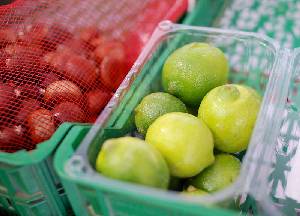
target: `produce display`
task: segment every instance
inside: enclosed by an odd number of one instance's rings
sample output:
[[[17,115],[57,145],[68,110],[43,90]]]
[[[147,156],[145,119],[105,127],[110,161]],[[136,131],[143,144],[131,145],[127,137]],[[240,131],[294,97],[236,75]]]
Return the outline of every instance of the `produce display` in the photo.
[[[0,10],[0,151],[13,152],[24,149],[29,150],[35,149],[37,144],[50,138],[59,125],[64,122],[83,122],[94,123],[97,118],[128,72],[158,23],[165,19],[176,21],[186,11],[187,1],[168,0],[164,1],[152,0],[144,1],[138,4],[134,0],[118,1],[114,0],[82,1],[52,1],[18,0],[2,2]]]
[[[162,89],[166,92],[156,92],[145,96],[136,107],[133,114],[136,128],[138,133],[137,137],[125,137],[109,139],[105,141],[97,156],[95,169],[101,174],[108,177],[128,182],[177,191],[181,191],[180,195],[205,195],[219,191],[229,186],[238,178],[241,167],[241,161],[236,156],[247,149],[260,107],[261,97],[255,90],[248,86],[228,83],[229,63],[224,53],[218,48],[206,43],[195,42],[183,46],[169,55],[162,68],[161,79]],[[198,113],[193,112],[198,109]],[[160,184],[157,183],[160,178]]]
[[[36,23],[20,28],[7,27],[0,29],[0,151],[12,152],[22,149],[30,150],[35,148],[35,145],[49,139],[62,122],[94,122],[129,70],[139,50],[135,53],[125,48],[125,38],[130,36],[126,33],[123,39],[117,41],[106,35],[94,26],[89,26],[78,28],[71,33],[66,27],[58,24],[49,25],[42,23]]]

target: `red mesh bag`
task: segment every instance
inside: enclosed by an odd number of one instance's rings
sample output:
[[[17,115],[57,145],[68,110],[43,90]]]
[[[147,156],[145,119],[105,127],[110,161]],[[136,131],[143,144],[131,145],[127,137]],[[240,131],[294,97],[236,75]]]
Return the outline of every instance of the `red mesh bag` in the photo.
[[[140,1],[130,0],[125,1],[113,0],[87,0],[83,1],[77,0],[68,1],[62,0],[40,1],[18,0],[6,5],[11,1],[5,0],[0,7],[0,151],[12,152],[22,149],[33,150],[37,144],[50,138],[60,124],[64,122],[94,122],[127,73],[158,22],[166,18],[174,21],[183,13],[187,6],[186,1],[167,0],[163,1],[157,0]]]

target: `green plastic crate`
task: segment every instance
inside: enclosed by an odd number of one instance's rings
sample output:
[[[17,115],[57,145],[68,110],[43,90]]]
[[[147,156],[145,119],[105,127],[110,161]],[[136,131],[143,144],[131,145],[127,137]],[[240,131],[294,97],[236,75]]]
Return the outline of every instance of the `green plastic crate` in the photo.
[[[219,28],[256,32],[264,34],[275,39],[287,48],[300,47],[300,32],[299,28],[300,8],[300,2],[297,0],[277,0],[273,1],[267,0],[252,0],[248,1],[242,0],[225,0],[226,4],[224,8],[217,10],[218,16],[213,22],[212,25]],[[206,17],[198,13],[198,20],[194,18],[193,25],[202,25],[197,21]]]
[[[0,152],[0,215],[16,214],[21,215],[67,215],[71,214],[71,207],[59,178],[56,174],[53,167],[53,155],[56,149],[67,133],[72,128],[73,124],[66,124],[58,129],[54,136],[49,140],[39,144],[35,150],[27,152],[21,151],[14,153],[4,153]],[[145,6],[151,3],[151,1],[146,1],[140,4],[129,6],[135,2],[121,1],[118,7],[114,7],[114,2],[105,5],[105,7],[101,7],[105,1],[94,1],[95,5],[91,0],[88,5],[84,3],[77,5],[76,9],[68,11],[70,13],[64,13],[65,9],[70,6],[70,2],[63,1],[59,1],[52,4],[47,5],[40,9],[44,12],[37,15],[33,14],[29,14],[25,21],[26,25],[39,20],[47,23],[51,23],[55,20],[58,22],[68,22],[69,18],[86,9],[90,13],[97,12],[93,18],[86,21],[91,25],[99,25],[104,31],[113,28],[114,35],[118,35],[122,32],[130,31],[136,25],[140,25],[140,16],[133,17],[131,12],[134,11],[141,13]],[[158,17],[166,17],[173,20],[177,20],[186,11],[187,1],[183,0],[178,0],[172,5],[168,4],[161,4],[158,0],[153,6],[157,7]],[[143,22],[150,21],[144,29],[140,29],[139,33],[149,34],[149,27],[159,20],[151,20],[145,16]],[[80,19],[70,19],[76,24],[72,26],[81,25],[80,17],[76,17]],[[114,13],[119,13],[120,16],[116,20],[110,19]],[[24,10],[29,10],[34,4],[29,6]],[[21,22],[17,27],[21,27],[25,24]],[[71,26],[71,30],[75,30]],[[6,20],[15,17],[13,16]]]
[[[113,207],[115,215],[159,215],[159,214],[174,215],[233,215],[238,213],[235,211],[227,210],[196,205],[196,207],[174,202],[169,203],[164,200],[156,200],[152,198],[150,201],[145,196],[146,202],[134,203],[135,196],[129,193],[122,191],[116,191],[117,196],[105,196],[113,191],[94,183],[92,183],[86,179],[75,180],[76,176],[74,173],[80,174],[82,169],[93,174],[89,167],[80,167],[80,161],[78,169],[73,172],[66,172],[65,167],[68,160],[74,153],[79,143],[73,146],[70,141],[69,145],[64,145],[59,149],[55,158],[55,167],[61,178],[69,197],[72,201],[72,204],[76,215],[109,215]],[[133,93],[138,101],[148,92],[152,90],[142,88],[153,81],[151,77],[149,81],[143,81],[147,70],[143,70],[132,84],[130,89],[128,90],[119,104],[119,108],[115,110],[108,120],[105,129],[101,130],[89,149],[89,162],[93,164],[100,147],[97,143],[102,142],[108,138],[121,136],[130,132],[134,128],[132,118],[132,110],[127,108],[136,105],[137,101],[131,101]],[[189,23],[195,23],[207,26],[211,26],[218,16],[231,1],[216,1],[203,1],[197,4],[196,12],[192,13],[185,18],[182,22]],[[251,196],[243,195],[240,201],[240,209],[256,213],[259,207]],[[156,65],[150,70],[157,71],[161,69],[162,60]],[[211,13],[202,20],[203,16],[199,16],[199,12]],[[171,205],[176,206],[173,212],[167,208]],[[151,210],[145,208],[144,203],[151,205]],[[94,126],[93,130],[100,130]],[[224,202],[224,207],[229,203]],[[142,81],[147,83],[141,85]],[[232,202],[228,204],[232,207]],[[144,92],[139,94],[142,90]]]
[[[163,200],[157,199],[150,200],[152,206],[151,209],[146,209],[144,205],[149,202],[145,196],[144,200],[139,200],[139,202],[135,202],[135,198],[139,198],[139,194],[132,194],[125,191],[117,191],[97,185],[92,186],[88,183],[83,181],[76,185],[71,183],[72,179],[66,172],[64,168],[68,160],[74,153],[78,146],[89,131],[92,126],[80,126],[80,125],[72,128],[57,151],[54,158],[54,166],[58,174],[62,180],[62,182],[70,200],[75,214],[83,216],[88,215],[112,215],[107,205],[106,199],[113,200],[113,204],[112,208],[116,208],[120,210],[120,214],[115,212],[114,215],[191,215],[204,215],[202,216],[211,215],[220,215],[225,216],[234,215],[235,212],[228,210],[224,211],[223,209],[215,208],[204,206],[197,207],[190,205],[181,205],[180,203],[176,204],[172,202],[169,203]],[[107,137],[113,137],[120,133],[120,131],[116,132],[116,130],[106,129],[102,136]],[[172,205],[173,211],[169,210],[169,205]],[[108,197],[104,198],[103,195],[107,193]],[[122,212],[126,212],[126,214],[121,213]]]
[[[106,124],[101,130],[99,125],[92,128],[100,133],[93,139],[87,137],[75,154],[76,145],[63,145],[66,147],[58,151],[55,161],[64,161],[63,165],[58,162],[55,167],[59,173],[74,207],[76,215],[107,215],[111,214],[120,215],[236,215],[241,213],[235,211],[220,209],[219,207],[228,206],[228,202],[218,203],[218,207],[202,205],[187,205],[173,200],[163,199],[143,194],[141,190],[139,194],[130,194],[131,185],[113,182],[101,177],[93,172],[93,167],[86,166],[86,162],[92,165],[101,146],[97,143],[101,143],[107,138],[121,136],[132,132],[133,127],[132,108],[143,95],[153,90],[157,90],[157,86],[153,85],[150,89],[141,84],[153,83],[153,79],[146,74],[160,69],[162,63],[160,59],[156,64],[144,66],[149,70],[142,70],[131,85],[125,95],[120,94],[123,98],[113,114],[97,123]],[[297,215],[300,205],[296,199],[288,196],[277,197],[285,193],[288,175],[293,169],[291,162],[296,154],[297,147],[294,142],[299,139],[295,129],[300,121],[298,111],[300,100],[297,92],[299,87],[299,68],[292,72],[289,65],[293,64],[292,68],[299,64],[299,50],[292,54],[288,51],[283,51],[284,54],[279,54],[281,62],[276,65],[282,70],[286,70],[286,74],[274,75],[272,81],[277,80],[276,88],[282,91],[274,96],[278,103],[277,111],[272,110],[272,106],[264,109],[266,115],[265,120],[269,119],[273,115],[275,120],[269,121],[269,125],[274,125],[267,132],[269,139],[264,136],[266,146],[276,143],[276,154],[270,150],[265,154],[265,160],[260,160],[256,157],[248,157],[250,161],[262,163],[258,170],[250,162],[248,175],[254,174],[253,181],[247,187],[256,198],[247,194],[242,194],[239,198],[240,209],[251,214],[267,213],[267,215]],[[213,26],[221,26],[222,16],[229,10],[233,1],[199,1],[196,11],[185,18],[184,21],[194,25]],[[249,149],[250,153],[263,154],[266,150],[264,145]],[[266,80],[259,83],[252,83],[258,90],[266,84]],[[271,97],[264,98],[272,105],[276,102]],[[283,4],[291,4],[281,0],[281,5],[277,8],[280,12]],[[287,113],[284,120],[277,116],[282,116],[284,108]],[[80,157],[82,152],[88,152],[88,158]],[[283,95],[287,95],[287,85],[289,90],[287,104]],[[243,76],[237,76],[236,81],[243,82]],[[271,136],[277,133],[281,127],[280,137]],[[275,162],[273,168],[267,166],[271,161]],[[255,7],[259,7],[259,1],[255,0]],[[265,26],[256,26],[258,31]],[[110,104],[105,111],[110,113]],[[260,127],[255,131],[264,130],[264,127]],[[67,159],[74,155],[72,162]],[[263,58],[259,51],[256,55]],[[236,28],[234,21],[231,28]],[[84,145],[91,141],[91,146]],[[277,205],[274,209],[273,200]],[[286,60],[288,56],[292,61]],[[129,78],[127,82],[133,82]],[[132,100],[133,94],[136,100]],[[233,203],[229,201],[229,207]],[[270,20],[275,19],[269,16]],[[72,169],[65,169],[67,166]],[[295,44],[297,45],[297,38]]]
[[[252,187],[255,177],[262,172],[253,161],[258,161],[263,164],[265,163],[263,156],[268,150],[268,143],[274,143],[279,132],[279,123],[275,121],[274,115],[281,114],[287,93],[290,74],[285,75],[281,72],[286,68],[289,51],[280,49],[277,43],[271,39],[250,33],[183,26],[176,25],[165,22],[160,24],[157,30],[115,96],[109,103],[95,125],[87,135],[78,149],[58,149],[55,161],[56,167],[72,203],[76,215],[87,215],[91,214],[98,215],[236,215],[241,210],[249,211],[253,213],[261,212],[261,208],[267,208],[267,213],[274,213],[276,210],[267,194],[258,193],[261,187]],[[258,90],[261,94],[265,94],[263,103],[251,143],[244,160],[242,174],[235,184],[227,190],[208,197],[183,198],[171,192],[164,192],[144,187],[108,179],[95,172],[93,168],[96,156],[101,148],[101,144],[108,138],[128,135],[136,135],[133,119],[133,110],[142,98],[151,92],[161,90],[160,81],[160,73],[163,62],[173,50],[192,41],[208,41],[217,45],[229,56],[234,56],[238,51],[237,47],[241,46],[244,50],[241,61],[237,63],[231,61],[230,81],[236,83],[244,83]],[[265,52],[258,56],[252,53],[258,47]],[[280,108],[272,110],[268,107],[269,104],[274,104]],[[221,45],[223,41],[230,42],[230,47]],[[56,160],[66,162],[56,164]],[[263,178],[261,185],[265,183]],[[69,152],[65,157],[65,152]]]
[[[29,215],[68,215],[71,211],[66,195],[58,177],[54,171],[52,164],[53,162],[53,153],[69,131],[74,125],[70,123],[65,123],[59,127],[53,136],[48,140],[38,145],[36,149],[29,152],[25,151],[19,151],[13,154],[0,152],[0,205],[1,211],[7,211],[6,214]]]

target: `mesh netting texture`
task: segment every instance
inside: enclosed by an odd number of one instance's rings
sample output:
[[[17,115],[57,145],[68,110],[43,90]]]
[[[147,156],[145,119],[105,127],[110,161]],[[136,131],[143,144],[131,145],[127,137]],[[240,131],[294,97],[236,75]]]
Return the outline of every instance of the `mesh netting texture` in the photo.
[[[137,1],[132,0],[122,1],[114,0],[106,1],[102,0],[68,1],[59,0],[43,1],[25,1],[18,0],[9,5],[0,6],[0,151],[13,152],[21,149],[32,150],[39,143],[49,139],[62,122],[86,122],[93,123],[99,114],[120,84],[134,62],[146,41],[158,22],[166,16],[166,12],[171,8],[175,1]]]

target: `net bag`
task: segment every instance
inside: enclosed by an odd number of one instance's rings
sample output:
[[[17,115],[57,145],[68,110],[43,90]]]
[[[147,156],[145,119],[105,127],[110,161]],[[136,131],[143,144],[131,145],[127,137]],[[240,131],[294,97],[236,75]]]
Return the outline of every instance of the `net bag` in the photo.
[[[86,122],[93,123],[120,84],[134,62],[146,41],[157,23],[164,18],[174,19],[174,13],[167,15],[169,10],[177,1],[172,0],[161,1],[157,0],[139,1],[130,0],[124,1],[87,0],[83,1],[76,0],[66,1],[62,0],[40,1],[19,0],[17,1],[5,1],[13,4],[0,6],[0,151],[13,152],[21,149],[32,150],[39,143],[49,139],[55,131],[58,126],[64,122]]]

